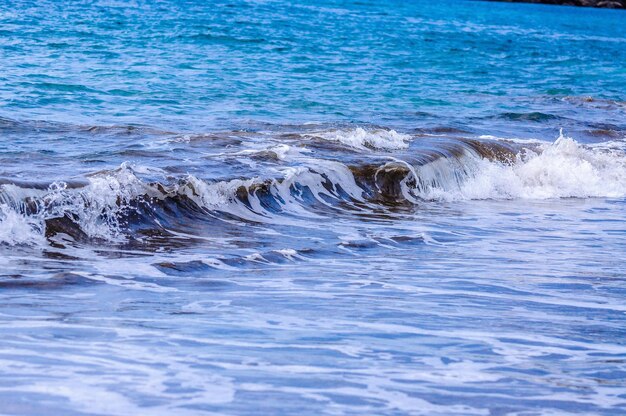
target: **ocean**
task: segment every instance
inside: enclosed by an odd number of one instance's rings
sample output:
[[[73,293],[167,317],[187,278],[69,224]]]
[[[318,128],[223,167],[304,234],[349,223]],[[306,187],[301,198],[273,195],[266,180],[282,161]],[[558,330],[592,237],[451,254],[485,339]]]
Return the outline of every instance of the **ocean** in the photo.
[[[0,414],[13,415],[584,415],[626,415],[626,11],[477,1],[218,0],[54,1],[3,0],[0,6]]]

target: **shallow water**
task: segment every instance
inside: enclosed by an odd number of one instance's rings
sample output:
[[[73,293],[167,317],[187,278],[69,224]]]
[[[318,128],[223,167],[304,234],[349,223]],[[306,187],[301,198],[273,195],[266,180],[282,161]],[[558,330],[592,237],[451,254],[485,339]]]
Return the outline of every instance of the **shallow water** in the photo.
[[[174,2],[8,2],[0,9],[0,414],[371,414],[510,415],[589,414],[620,415],[626,412],[625,274],[626,232],[626,103],[626,37],[621,29],[624,11],[464,1],[366,2]]]

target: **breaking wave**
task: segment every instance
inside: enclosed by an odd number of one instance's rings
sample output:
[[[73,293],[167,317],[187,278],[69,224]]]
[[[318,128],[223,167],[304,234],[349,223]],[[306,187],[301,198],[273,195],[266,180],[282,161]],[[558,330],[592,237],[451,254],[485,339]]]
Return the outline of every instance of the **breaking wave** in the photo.
[[[511,163],[494,162],[487,159],[470,156],[457,159],[442,159],[435,162],[418,168],[413,173],[416,184],[414,194],[419,198],[433,200],[513,199],[534,199],[599,197],[622,198],[626,196],[626,155],[620,150],[585,147],[562,135],[552,144],[542,144],[531,150],[527,148],[519,152]]]
[[[157,170],[122,164],[118,169],[95,173],[78,182],[54,182],[47,185],[0,181],[0,242],[7,244],[37,244],[60,237],[76,241],[97,240],[121,242],[159,234],[177,233],[188,223],[186,231],[193,232],[198,221],[227,221],[231,223],[256,223],[279,224],[292,219],[302,222],[339,213],[350,215],[354,211],[383,210],[389,206],[430,203],[479,199],[531,199],[603,197],[626,198],[626,155],[620,147],[588,147],[562,135],[553,143],[512,144],[491,140],[463,140],[441,144],[439,148],[387,156],[344,163],[333,160],[310,158],[294,166],[283,166],[274,177],[237,178],[213,181],[190,175],[170,177]],[[370,135],[354,143],[363,145],[374,136]],[[391,131],[377,137],[397,137]],[[160,180],[147,180],[142,177],[156,175]],[[289,162],[289,153],[285,152],[284,159]],[[403,135],[397,138],[405,143]]]

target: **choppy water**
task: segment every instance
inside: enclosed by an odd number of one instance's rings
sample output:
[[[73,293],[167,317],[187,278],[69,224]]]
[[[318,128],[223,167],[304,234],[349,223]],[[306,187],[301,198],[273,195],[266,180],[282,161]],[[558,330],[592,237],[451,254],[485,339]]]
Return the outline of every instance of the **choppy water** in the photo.
[[[354,2],[217,1],[51,2],[4,1],[0,11],[0,413],[13,415],[330,414],[526,415],[626,413],[626,69],[626,12],[468,1]]]

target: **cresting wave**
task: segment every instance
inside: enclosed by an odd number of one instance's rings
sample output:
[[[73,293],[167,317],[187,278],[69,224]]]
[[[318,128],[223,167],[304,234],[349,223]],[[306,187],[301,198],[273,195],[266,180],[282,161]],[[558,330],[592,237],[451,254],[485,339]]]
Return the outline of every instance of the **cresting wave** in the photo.
[[[384,208],[389,205],[430,203],[479,199],[528,199],[605,197],[626,198],[626,155],[620,147],[585,147],[562,135],[553,143],[533,143],[526,145],[501,141],[460,140],[427,150],[417,147],[381,158],[380,154],[353,164],[313,157],[300,160],[293,166],[282,166],[272,178],[255,177],[213,181],[190,175],[172,177],[157,169],[123,164],[118,169],[95,173],[78,182],[57,182],[45,185],[0,180],[0,242],[7,244],[39,244],[59,238],[116,242],[180,232],[181,224],[202,221],[220,221],[277,224],[287,221],[304,221],[336,214]],[[163,179],[155,181],[141,178],[156,175]],[[285,162],[289,163],[290,153],[285,151]]]

